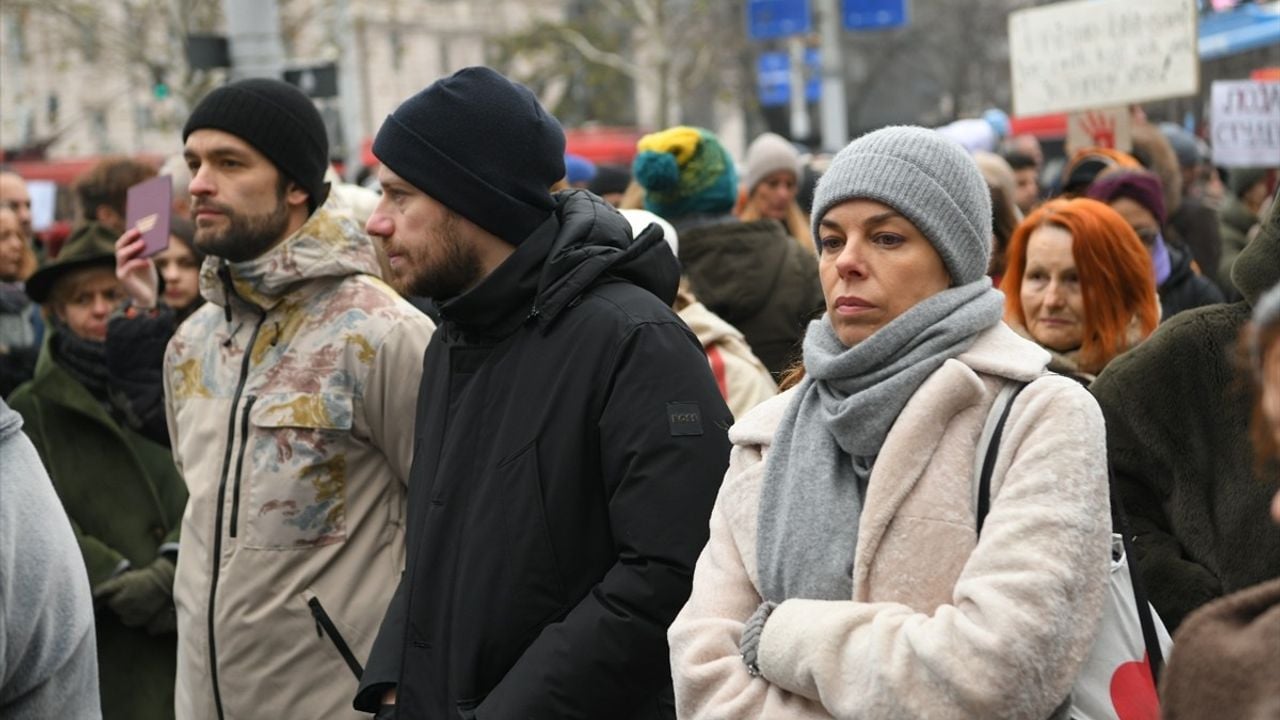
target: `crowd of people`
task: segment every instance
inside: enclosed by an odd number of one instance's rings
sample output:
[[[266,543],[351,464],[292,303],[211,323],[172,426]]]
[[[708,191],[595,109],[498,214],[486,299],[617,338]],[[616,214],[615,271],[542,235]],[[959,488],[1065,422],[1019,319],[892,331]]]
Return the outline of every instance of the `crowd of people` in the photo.
[[[175,187],[170,243],[156,255],[127,221],[126,191],[158,170],[134,158],[106,158],[76,184],[79,221],[61,248],[37,244],[23,178],[0,171],[0,663],[0,716],[139,718],[939,718],[1208,717],[1280,718],[1280,223],[1276,168],[1214,168],[1195,134],[1136,118],[1133,152],[1076,147],[1053,172],[1034,137],[1010,137],[999,113],[976,120],[982,142],[959,139],[960,128],[886,127],[864,134],[830,157],[814,156],[772,132],[757,136],[738,163],[711,130],[678,125],[642,137],[630,166],[599,165],[566,152],[563,128],[527,88],[486,67],[470,67],[430,84],[387,116],[373,142],[378,194],[344,184],[332,171],[324,122],[311,99],[279,80],[245,79],[214,89],[194,107],[182,130],[183,153],[164,165]],[[1102,657],[1127,639],[1114,630],[1116,572],[1122,568],[1144,626],[1127,664]]]

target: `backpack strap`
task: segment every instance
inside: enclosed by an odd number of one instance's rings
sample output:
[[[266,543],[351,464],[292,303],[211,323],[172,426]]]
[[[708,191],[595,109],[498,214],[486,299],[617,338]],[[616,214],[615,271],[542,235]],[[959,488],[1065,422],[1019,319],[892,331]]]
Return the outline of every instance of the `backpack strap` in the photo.
[[[975,464],[981,462],[976,471],[978,482],[976,493],[976,532],[980,536],[990,504],[990,486],[1002,434],[1014,401],[1021,391],[1029,383],[1023,382],[1009,382],[1002,387],[993,403],[979,439],[979,451],[975,456]]]

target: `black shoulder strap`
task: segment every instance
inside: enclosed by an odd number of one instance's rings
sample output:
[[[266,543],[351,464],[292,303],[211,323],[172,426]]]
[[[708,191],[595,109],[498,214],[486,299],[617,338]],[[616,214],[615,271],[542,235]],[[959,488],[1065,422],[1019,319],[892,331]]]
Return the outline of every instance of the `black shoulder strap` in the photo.
[[[1121,536],[1135,599],[1136,608],[1140,622],[1147,651],[1149,664],[1155,684],[1158,688],[1164,660],[1160,643],[1156,632],[1151,609],[1131,541],[1131,536],[1122,502],[1118,493],[1114,472],[1108,462],[1108,471],[1113,531]]]
[[[1133,549],[1126,515],[1118,492],[1114,474],[1108,461],[1108,477],[1113,531],[1121,536],[1133,588],[1136,607],[1147,651],[1150,668],[1157,688],[1163,667],[1163,654],[1156,632],[1150,606]],[[980,536],[990,505],[990,486],[1002,433],[1014,401],[1026,384],[1022,383],[1006,396],[1005,404],[989,440],[980,474],[977,501],[977,532]]]
[[[1027,383],[1017,383],[1013,390],[1005,395],[1005,403],[998,420],[988,441],[979,478],[976,515],[976,532],[980,536],[990,504],[990,492],[991,480],[996,460],[1003,430],[1014,402],[1019,393],[1026,387]]]

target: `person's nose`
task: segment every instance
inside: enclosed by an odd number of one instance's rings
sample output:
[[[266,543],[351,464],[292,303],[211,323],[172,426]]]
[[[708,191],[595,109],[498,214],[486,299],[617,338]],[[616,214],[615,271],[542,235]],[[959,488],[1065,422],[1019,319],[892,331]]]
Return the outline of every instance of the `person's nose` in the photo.
[[[862,243],[858,238],[849,237],[841,249],[836,261],[836,266],[840,276],[845,278],[862,277],[866,275],[865,256]]]
[[[1060,309],[1065,307],[1065,296],[1059,283],[1057,280],[1052,280],[1046,289],[1044,303],[1046,307],[1053,309]]]
[[[382,212],[381,201],[374,213],[369,217],[365,227],[367,233],[371,236],[382,238],[390,238],[394,233],[394,224],[390,218]]]
[[[211,177],[207,165],[203,165],[192,174],[192,178],[188,186],[188,193],[192,196],[207,196],[212,195],[216,192],[216,188]]]
[[[116,302],[111,296],[104,294],[99,294],[94,297],[92,311],[95,317],[104,318],[108,316],[115,308]]]

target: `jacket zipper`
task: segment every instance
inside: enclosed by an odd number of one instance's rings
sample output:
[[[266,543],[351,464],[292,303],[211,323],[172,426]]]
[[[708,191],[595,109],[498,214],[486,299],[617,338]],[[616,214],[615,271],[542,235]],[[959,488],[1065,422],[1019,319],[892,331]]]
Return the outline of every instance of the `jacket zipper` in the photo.
[[[245,350],[239,377],[228,422],[228,438],[217,498],[217,508],[215,514],[215,527],[207,618],[210,670],[210,676],[217,718],[221,720],[225,717],[219,688],[215,632],[215,603],[221,561],[223,516],[227,485],[235,439],[237,408],[247,381],[253,348],[267,313],[262,312],[255,326]]]
[[[317,637],[322,637],[327,634],[346,663],[356,677],[357,683],[361,680],[363,673],[363,668],[321,604],[318,597],[314,596],[309,599],[308,604],[316,622]]]
[[[250,412],[257,398],[254,394],[246,397],[246,403],[241,418],[240,437],[241,441],[233,481],[233,487],[229,533],[229,537],[233,538],[237,537],[238,517],[242,471],[247,448]]]

